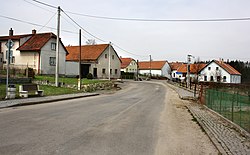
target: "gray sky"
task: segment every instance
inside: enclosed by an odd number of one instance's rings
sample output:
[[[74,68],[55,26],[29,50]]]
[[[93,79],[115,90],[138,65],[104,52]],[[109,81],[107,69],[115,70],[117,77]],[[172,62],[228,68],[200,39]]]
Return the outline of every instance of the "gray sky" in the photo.
[[[95,39],[97,43],[108,43],[109,41],[130,52],[137,55],[132,55],[115,47],[118,54],[123,57],[130,57],[141,60],[148,60],[151,53],[153,60],[186,61],[187,54],[191,54],[196,57],[200,57],[201,60],[209,60],[222,58],[231,60],[235,59],[247,61],[250,61],[250,21],[205,22],[145,22],[129,21],[109,20],[93,18],[70,14],[70,12],[100,16],[126,18],[155,19],[206,19],[229,18],[237,18],[250,17],[250,0],[104,0],[39,0],[54,6],[60,6],[71,17],[85,29],[89,32],[105,41],[103,42]],[[56,28],[57,10],[34,2],[31,0],[6,0],[1,3],[0,15],[10,17],[29,22]],[[32,28],[40,32],[54,32],[56,35],[56,30],[44,27],[27,24],[0,17],[1,28],[0,35],[8,35],[8,31],[11,26],[14,30],[14,34],[18,34],[31,33]],[[61,29],[76,33],[68,33],[61,30],[61,37],[65,46],[69,45],[78,45],[78,33],[79,29],[66,15],[62,13],[61,24]],[[83,32],[83,34],[86,38],[93,39],[91,36]],[[86,39],[82,37],[82,42],[85,43]],[[48,24],[49,18],[51,20]]]

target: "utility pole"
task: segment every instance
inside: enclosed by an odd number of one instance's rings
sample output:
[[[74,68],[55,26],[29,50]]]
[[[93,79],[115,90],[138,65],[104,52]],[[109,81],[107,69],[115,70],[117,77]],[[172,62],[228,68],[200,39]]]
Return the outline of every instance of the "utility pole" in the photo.
[[[81,90],[81,29],[79,29],[79,73],[78,86],[78,90]]]
[[[55,79],[55,84],[57,88],[59,85],[58,79],[59,75],[59,46],[60,40],[59,42],[60,38],[59,36],[60,34],[60,9],[61,11],[60,6],[58,6],[58,12],[57,27],[57,37],[56,52],[56,64]]]
[[[190,68],[191,56],[193,55],[187,55],[187,87],[189,87],[190,83]]]
[[[5,67],[7,67],[6,82],[6,97],[4,98],[9,99],[8,91],[9,79],[9,71],[10,57],[11,49],[14,45],[13,41],[10,39],[9,39],[7,43],[5,45],[7,46],[8,50],[6,51],[7,61],[7,66]]]
[[[137,82],[139,79],[139,61],[137,59]]]
[[[150,80],[151,78],[151,64],[152,58],[151,60],[151,55],[149,55],[150,59]]]
[[[109,49],[108,50],[109,54],[108,52],[109,57],[108,66],[109,80],[110,82],[111,78],[111,51],[110,50],[111,42],[109,42]]]

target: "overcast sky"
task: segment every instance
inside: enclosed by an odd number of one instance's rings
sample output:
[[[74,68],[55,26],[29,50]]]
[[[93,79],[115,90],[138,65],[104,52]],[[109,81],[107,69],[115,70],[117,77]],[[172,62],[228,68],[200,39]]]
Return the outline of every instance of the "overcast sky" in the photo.
[[[144,60],[149,59],[149,55],[152,55],[152,60],[185,61],[188,54],[198,57],[202,60],[209,60],[222,58],[225,59],[250,61],[250,21],[203,22],[144,22],[132,21],[110,20],[93,18],[71,14],[70,12],[99,16],[123,18],[156,19],[207,19],[230,18],[241,18],[250,17],[250,0],[39,0],[42,2],[55,6],[59,6],[72,18],[87,31],[105,41],[103,42],[83,32],[83,34],[86,38],[82,38],[82,42],[85,43],[87,38],[94,39],[98,43],[106,43],[111,42],[118,46],[135,55],[132,55],[120,49],[115,47],[118,54],[123,57],[131,57],[135,59]],[[56,28],[57,16],[56,14],[57,10],[40,4],[30,0],[7,0],[1,2],[0,15],[9,17],[33,23]],[[44,27],[27,24],[4,18],[0,16],[1,29],[0,30],[0,36],[7,35],[10,28],[14,28],[14,34],[22,34],[31,33],[31,29],[35,29],[39,32],[52,32],[56,34],[56,30]],[[79,29],[66,15],[62,13],[61,22],[61,29],[75,33],[69,33],[61,30],[61,37],[65,46],[69,45],[79,45],[78,34]]]

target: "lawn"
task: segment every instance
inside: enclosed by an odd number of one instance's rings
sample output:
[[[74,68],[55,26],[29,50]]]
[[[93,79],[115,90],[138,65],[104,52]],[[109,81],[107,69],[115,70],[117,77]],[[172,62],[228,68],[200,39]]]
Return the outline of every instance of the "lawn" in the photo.
[[[38,87],[42,90],[44,90],[44,94],[45,96],[58,95],[67,94],[78,93],[83,92],[80,90],[79,92],[77,89],[61,87],[57,87],[45,85],[41,85]],[[78,78],[59,78],[59,82],[64,82],[65,84],[72,85],[77,85]],[[32,81],[43,81],[47,80],[51,83],[53,83],[55,82],[55,78],[51,76],[36,76],[34,80]],[[96,83],[105,82],[108,80],[101,80],[91,79],[93,80],[86,79],[82,79],[82,84],[91,84]],[[6,94],[6,85],[4,84],[0,84],[0,100],[2,100],[5,98]],[[19,86],[20,85],[16,84],[16,97],[18,97],[19,93]]]

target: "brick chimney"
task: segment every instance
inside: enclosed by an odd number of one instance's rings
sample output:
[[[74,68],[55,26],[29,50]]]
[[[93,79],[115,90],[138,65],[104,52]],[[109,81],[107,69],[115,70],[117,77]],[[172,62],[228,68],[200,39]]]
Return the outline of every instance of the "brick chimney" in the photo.
[[[14,33],[12,28],[10,28],[9,32],[9,36],[13,36],[13,32]]]
[[[32,34],[36,34],[36,30],[34,28],[32,31]]]

